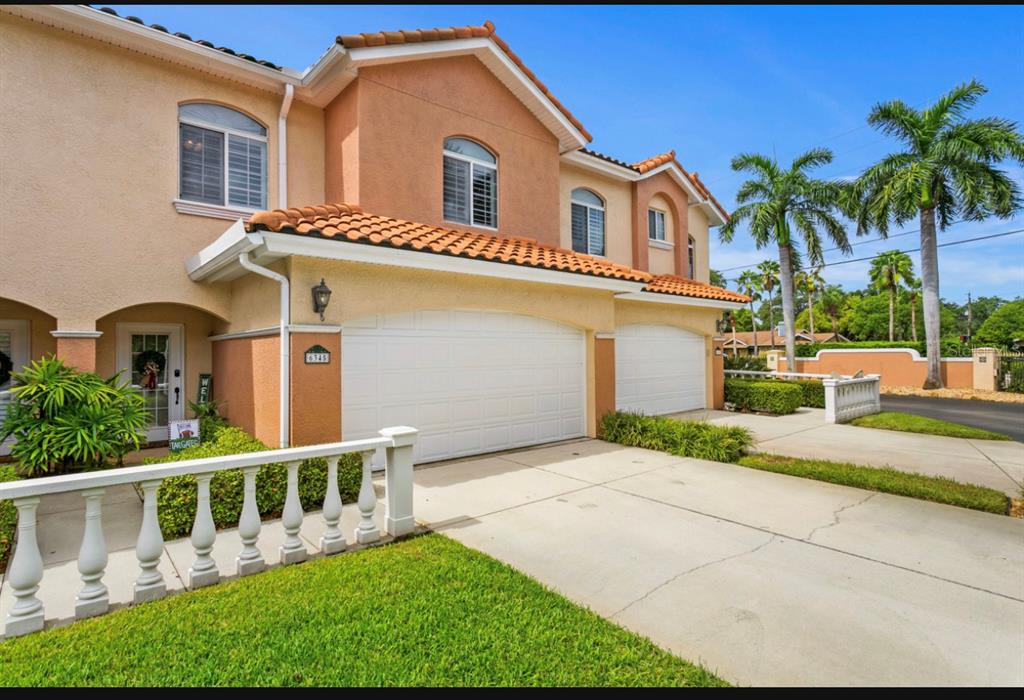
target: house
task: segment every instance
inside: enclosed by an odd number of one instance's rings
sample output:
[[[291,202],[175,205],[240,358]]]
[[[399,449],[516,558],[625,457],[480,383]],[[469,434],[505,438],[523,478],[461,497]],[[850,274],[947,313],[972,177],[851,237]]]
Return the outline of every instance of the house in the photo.
[[[784,327],[780,326],[773,335],[769,329],[756,331],[756,340],[754,331],[734,332],[727,330],[723,332],[724,339],[723,348],[735,354],[755,355],[755,347],[758,352],[774,349],[784,349],[786,341]],[[795,337],[795,344],[800,345],[816,343],[849,342],[849,339],[841,334],[829,331],[811,333],[807,330],[797,329]]]
[[[5,6],[0,9],[0,79],[3,288],[0,294],[0,346],[17,367],[48,352],[106,376],[121,369],[144,392],[153,417],[150,441],[166,440],[168,422],[184,417],[206,374],[229,419],[274,446],[374,436],[381,426],[407,424],[421,429],[417,459],[427,461],[596,434],[600,415],[615,408],[663,413],[716,405],[721,401],[720,351],[715,349],[715,323],[725,309],[740,308],[747,298],[709,284],[709,230],[729,217],[696,174],[685,170],[673,151],[629,164],[590,150],[587,129],[496,33],[494,25],[343,35],[303,72],[155,25],[87,6]]]

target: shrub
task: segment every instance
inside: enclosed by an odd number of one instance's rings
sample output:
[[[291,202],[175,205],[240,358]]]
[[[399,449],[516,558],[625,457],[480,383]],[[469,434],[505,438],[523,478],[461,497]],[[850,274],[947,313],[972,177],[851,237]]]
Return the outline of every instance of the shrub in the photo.
[[[190,533],[196,513],[197,484],[194,476],[186,475],[164,479],[158,492],[159,523],[165,538],[186,536]],[[266,451],[268,447],[256,438],[235,427],[222,427],[202,443],[160,459],[145,460],[149,464]],[[216,473],[211,482],[211,509],[216,527],[236,527],[242,508],[244,479],[241,470],[228,470]],[[283,509],[287,488],[287,467],[283,463],[264,465],[256,476],[258,511],[264,519],[279,517]],[[304,461],[299,468],[299,495],[304,511],[321,509],[326,490],[326,459],[319,458]],[[338,483],[343,502],[355,502],[360,487],[362,464],[359,454],[347,454],[339,460]]]
[[[761,355],[756,356],[744,355],[739,355],[734,357],[730,355],[726,355],[724,361],[724,369],[729,370],[756,371],[768,371],[767,361],[765,357]]]
[[[766,412],[776,415],[792,414],[803,402],[803,390],[792,383],[774,380],[754,381],[744,379],[728,378],[725,382],[725,401],[734,404],[739,410]]]
[[[205,442],[211,440],[218,433],[221,428],[225,427],[229,424],[226,419],[220,415],[221,401],[210,401],[202,403],[188,401],[188,408],[199,421],[200,433],[200,441]]]
[[[604,415],[601,422],[601,438],[607,441],[629,446],[661,451],[680,456],[724,462],[732,462],[744,454],[745,450],[753,444],[752,435],[747,429],[735,426],[719,426],[703,421],[684,421],[661,417],[647,416],[639,413],[616,411]]]
[[[11,550],[17,525],[17,511],[11,500],[0,500],[0,573],[5,572],[7,560]],[[2,464],[0,468],[0,482],[14,481],[20,478],[11,464]]]
[[[118,464],[129,451],[139,448],[142,432],[150,422],[141,394],[119,379],[119,374],[106,379],[89,372],[81,372],[64,364],[60,359],[51,356],[33,362],[21,372],[14,373],[15,385],[11,391],[12,396],[0,435],[0,440],[9,435],[16,439],[10,454],[27,476],[71,471],[74,467],[103,467],[114,459]]]
[[[900,349],[912,349],[917,351],[923,358],[926,354],[925,342],[901,341],[890,342],[886,341],[853,341],[847,342],[812,343],[808,344],[796,345],[795,352],[796,357],[814,357],[819,350],[834,349],[854,350],[859,349],[883,349],[887,348]]]
[[[801,389],[802,395],[802,401],[801,405],[806,407],[825,408],[825,394],[823,381],[815,380],[795,380],[786,382],[797,386]]]

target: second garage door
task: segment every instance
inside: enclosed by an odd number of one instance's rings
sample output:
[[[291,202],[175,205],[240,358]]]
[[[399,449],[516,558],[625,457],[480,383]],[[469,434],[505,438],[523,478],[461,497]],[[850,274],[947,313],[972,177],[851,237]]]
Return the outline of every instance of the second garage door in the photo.
[[[539,318],[500,312],[449,310],[431,310],[372,317],[344,325],[342,336],[342,429],[344,440],[376,436],[380,427],[410,425],[421,431],[415,451],[416,462],[427,462],[583,436],[585,432],[585,347],[583,331]]]
[[[705,343],[702,336],[669,326],[657,325],[628,325],[618,327],[615,334],[616,382],[616,406],[619,410],[643,412],[649,416],[704,408],[706,404]]]

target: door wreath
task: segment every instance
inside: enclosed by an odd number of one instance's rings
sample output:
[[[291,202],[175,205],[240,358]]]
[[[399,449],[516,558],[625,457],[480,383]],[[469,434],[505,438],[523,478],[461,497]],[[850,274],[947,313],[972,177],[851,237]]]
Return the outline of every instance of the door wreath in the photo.
[[[140,353],[136,358],[134,366],[135,372],[139,374],[139,386],[144,389],[152,390],[157,388],[158,378],[164,369],[166,362],[166,357],[164,353],[154,350],[147,350]]]

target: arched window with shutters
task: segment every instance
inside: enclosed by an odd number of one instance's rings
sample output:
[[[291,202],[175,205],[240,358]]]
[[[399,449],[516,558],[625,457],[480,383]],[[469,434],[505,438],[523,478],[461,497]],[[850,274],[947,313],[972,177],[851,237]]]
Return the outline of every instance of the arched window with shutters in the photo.
[[[179,153],[180,157],[179,196],[181,200],[255,210],[267,208],[267,128],[241,112],[217,104],[203,103],[188,103],[179,106]]]
[[[603,199],[591,190],[579,187],[571,192],[571,219],[572,249],[577,252],[600,256],[605,256],[605,204]]]
[[[443,153],[443,216],[446,221],[489,228],[498,228],[498,212],[497,157],[491,151],[475,141],[459,137],[450,137],[444,140]]]

